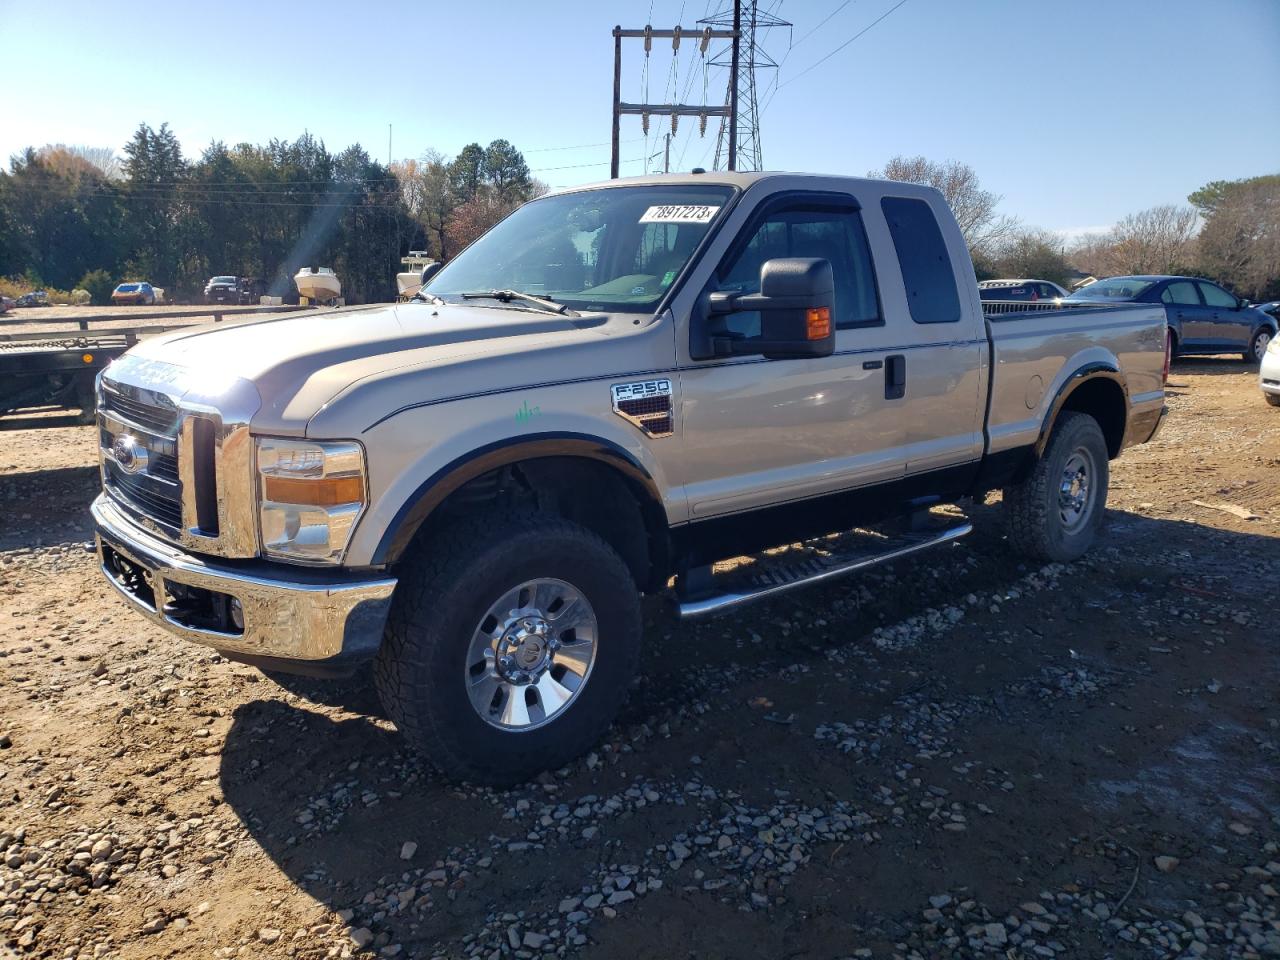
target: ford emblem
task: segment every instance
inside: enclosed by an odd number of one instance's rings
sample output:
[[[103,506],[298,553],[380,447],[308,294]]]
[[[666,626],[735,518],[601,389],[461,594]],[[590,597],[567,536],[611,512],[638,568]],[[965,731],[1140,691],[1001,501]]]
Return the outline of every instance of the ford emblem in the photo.
[[[112,458],[120,469],[128,475],[134,475],[145,472],[149,458],[149,451],[133,437],[127,434],[121,434],[115,437],[111,447]]]

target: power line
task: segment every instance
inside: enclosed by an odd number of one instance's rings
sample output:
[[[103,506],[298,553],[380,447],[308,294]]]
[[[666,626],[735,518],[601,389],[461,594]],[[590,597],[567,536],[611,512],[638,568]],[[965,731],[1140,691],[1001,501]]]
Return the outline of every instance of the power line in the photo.
[[[905,4],[909,0],[900,0],[895,5],[867,26],[829,53],[779,86],[784,87],[804,76],[846,48],[855,41],[864,35]]]

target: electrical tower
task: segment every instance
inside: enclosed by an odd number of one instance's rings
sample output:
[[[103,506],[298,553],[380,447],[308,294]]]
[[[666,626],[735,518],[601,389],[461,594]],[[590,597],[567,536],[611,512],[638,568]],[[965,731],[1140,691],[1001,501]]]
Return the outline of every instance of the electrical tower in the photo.
[[[730,77],[726,97],[727,116],[722,119],[718,135],[713,169],[721,169],[722,157],[730,158],[729,169],[752,171],[763,169],[761,135],[756,73],[760,69],[777,69],[778,63],[763,50],[758,41],[759,31],[780,27],[791,27],[791,23],[759,9],[759,0],[734,0],[733,8],[698,21],[700,26],[729,28],[735,35],[727,64],[721,55],[711,61],[712,66],[729,67]]]

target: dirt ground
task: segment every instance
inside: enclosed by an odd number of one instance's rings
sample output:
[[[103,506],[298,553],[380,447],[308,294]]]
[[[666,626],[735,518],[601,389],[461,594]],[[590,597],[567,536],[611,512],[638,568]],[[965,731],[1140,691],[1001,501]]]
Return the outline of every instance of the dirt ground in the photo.
[[[996,499],[970,509],[978,532],[957,545],[699,626],[674,624],[656,602],[649,612],[643,668],[621,721],[587,758],[511,792],[448,785],[405,749],[362,682],[274,681],[147,626],[110,593],[83,544],[92,537],[85,508],[97,488],[90,427],[0,434],[0,953],[46,958],[415,957],[753,958],[934,957],[1260,957],[1280,955],[1280,632],[1274,600],[1280,567],[1280,412],[1263,403],[1254,373],[1237,361],[1189,360],[1174,365],[1165,432],[1115,463],[1106,533],[1090,557],[1071,566],[1027,566],[1005,549]]]

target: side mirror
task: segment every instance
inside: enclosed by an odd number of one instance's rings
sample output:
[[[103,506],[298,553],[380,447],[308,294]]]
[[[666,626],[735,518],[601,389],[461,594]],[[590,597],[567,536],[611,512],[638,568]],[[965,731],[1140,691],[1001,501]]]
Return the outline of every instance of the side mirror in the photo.
[[[764,262],[760,275],[760,294],[740,294],[724,291],[712,292],[708,307],[712,316],[744,312],[760,312],[761,332],[759,337],[741,337],[711,332],[709,336],[710,356],[762,355],[767,359],[826,357],[834,352],[835,332],[832,314],[834,307],[834,279],[830,261],[817,258],[778,258]]]
[[[434,261],[424,267],[421,274],[421,284],[425,286],[436,273],[438,273],[443,266],[442,262]]]

